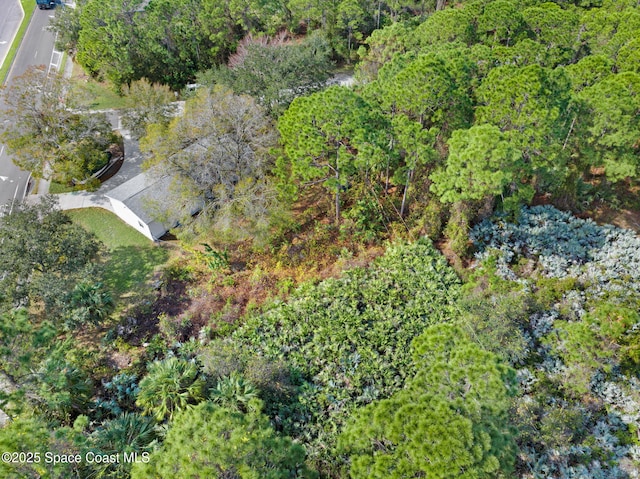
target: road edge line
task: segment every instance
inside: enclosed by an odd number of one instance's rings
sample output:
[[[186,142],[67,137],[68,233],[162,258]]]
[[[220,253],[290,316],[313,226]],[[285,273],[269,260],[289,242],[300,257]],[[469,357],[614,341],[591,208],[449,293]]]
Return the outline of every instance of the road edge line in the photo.
[[[32,9],[28,14],[23,5],[23,0],[17,0],[23,13],[23,17],[20,25],[15,34],[10,47],[1,67],[0,68],[0,85],[4,85],[11,72],[12,71],[17,53],[31,23],[31,20],[36,9],[36,5],[34,4]]]

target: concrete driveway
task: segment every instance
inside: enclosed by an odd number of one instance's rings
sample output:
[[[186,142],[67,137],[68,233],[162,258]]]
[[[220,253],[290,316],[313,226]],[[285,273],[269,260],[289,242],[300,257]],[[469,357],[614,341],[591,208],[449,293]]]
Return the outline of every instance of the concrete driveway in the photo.
[[[123,129],[121,123],[120,112],[112,110],[106,112],[109,119],[114,129],[120,133],[123,137],[124,155],[124,161],[117,173],[107,180],[103,182],[97,192],[104,194],[136,176],[142,172],[141,167],[144,159],[140,151],[138,141],[132,139],[128,131]]]

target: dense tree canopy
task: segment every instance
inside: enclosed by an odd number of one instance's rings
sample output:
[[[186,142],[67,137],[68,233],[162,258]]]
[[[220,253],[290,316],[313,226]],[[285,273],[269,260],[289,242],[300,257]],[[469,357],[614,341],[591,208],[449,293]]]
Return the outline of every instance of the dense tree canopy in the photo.
[[[65,434],[61,431],[58,437],[55,437],[45,419],[29,413],[14,418],[7,424],[0,428],[0,446],[3,450],[17,455],[23,451],[37,452],[41,455],[39,463],[23,461],[1,461],[0,466],[0,475],[7,478],[32,478],[46,476],[59,478],[77,476],[79,469],[77,464],[53,464],[44,462],[44,451],[48,451],[54,454],[67,454],[76,452],[66,440]]]
[[[177,108],[175,100],[176,96],[167,86],[159,84],[153,84],[144,78],[134,82],[123,91],[134,106],[124,113],[122,117],[122,124],[124,128],[128,129],[132,137],[136,139],[141,138],[145,134],[147,125],[154,124],[166,127],[172,118],[176,113]]]
[[[555,176],[562,178],[566,158],[562,157],[561,141],[565,139],[569,130],[567,118],[570,97],[568,82],[565,76],[534,65],[522,68],[504,66],[493,69],[478,88],[477,93],[480,104],[476,111],[476,121],[490,123],[499,127],[501,131],[508,132],[513,145],[521,151],[524,159],[528,162],[536,173],[543,176],[550,170],[556,170]]]
[[[191,224],[195,229],[213,226],[221,233],[242,233],[243,229],[255,232],[269,224],[269,208],[275,206],[275,195],[268,182],[266,171],[270,158],[270,148],[275,145],[276,137],[269,120],[262,109],[252,98],[246,95],[236,95],[220,86],[210,90],[205,88],[198,90],[195,97],[186,102],[184,114],[172,120],[168,127],[156,124],[150,126],[141,147],[151,155],[146,165],[172,177],[173,184],[168,196],[174,200],[163,202],[164,215],[173,218],[180,218],[183,224]],[[197,218],[190,218],[197,205],[201,208]]]
[[[32,68],[6,88],[4,96],[8,109],[2,112],[8,121],[3,123],[2,139],[12,151],[15,163],[22,168],[31,172],[36,177],[53,177],[59,181],[68,183],[85,180],[108,162],[107,148],[117,140],[105,115],[100,113],[84,113],[77,110],[77,106],[69,95],[70,83],[59,75],[48,75],[44,69]]]
[[[149,454],[150,463],[58,465],[0,464],[0,473],[10,477],[197,478],[320,477],[324,478],[570,478],[617,479],[637,476],[640,397],[640,275],[640,242],[636,233],[582,219],[549,206],[528,208],[524,203],[551,203],[602,220],[602,213],[632,225],[637,206],[640,17],[637,0],[514,1],[310,0],[159,0],[122,2],[81,0],[56,19],[60,42],[96,77],[107,79],[136,105],[122,120],[141,141],[150,173],[171,176],[171,184],[154,209],[159,219],[181,222],[171,261],[131,290],[111,294],[103,285],[131,285],[114,277],[129,269],[146,271],[138,247],[98,258],[96,242],[47,206],[14,205],[12,216],[0,218],[0,406],[14,421],[0,430],[0,444],[8,451],[38,448],[56,451]],[[89,140],[102,123],[59,101],[67,86],[53,85],[50,93],[27,103],[29,87],[21,88],[23,129],[7,139],[37,160],[48,157],[59,173],[78,177],[72,166],[91,160]],[[355,80],[350,87],[325,87],[330,68],[357,60]],[[117,256],[121,265],[104,281],[96,263]],[[283,203],[292,208],[286,221],[273,221]],[[38,152],[37,140],[50,150]]]
[[[335,195],[335,220],[339,223],[341,206],[339,193],[348,187],[349,178],[361,171],[376,167],[375,162],[382,164],[384,157],[384,142],[383,117],[379,115],[357,94],[347,88],[335,86],[310,96],[296,99],[278,122],[278,126],[287,156],[291,161],[291,175],[304,181],[320,182]]]
[[[131,2],[124,2],[111,1],[107,2],[87,1],[82,7],[79,17],[79,30],[76,59],[88,72],[94,74],[103,73],[118,87],[124,83],[133,80],[136,66],[133,53],[138,42],[131,40],[136,38],[134,23],[135,12],[142,4],[142,0],[135,0]]]
[[[272,429],[267,418],[256,409],[245,414],[236,410],[217,406],[210,402],[204,402],[181,413],[174,420],[162,447],[153,454],[148,464],[139,463],[134,466],[131,478],[136,479],[150,479],[160,477],[168,479],[224,478],[233,477],[247,479],[259,477],[267,479],[312,478],[317,476],[304,464],[305,454],[304,449],[287,438],[281,437]]]
[[[222,4],[206,0],[178,0],[170,2],[163,0],[123,2],[88,0],[77,3],[77,11],[68,12],[63,9],[56,13],[54,29],[59,32],[61,46],[76,50],[79,63],[90,73],[107,78],[113,82],[117,89],[143,77],[179,89],[194,78],[196,74],[222,63],[235,48],[236,42],[248,34],[273,36],[284,31],[299,33],[317,30],[328,40],[332,50],[343,58],[352,58],[359,45],[372,30],[402,17],[415,17],[435,8],[430,2],[401,1],[367,2],[352,0],[335,1],[277,0],[258,1],[254,0],[234,1]],[[292,67],[286,74],[303,70],[287,61]],[[303,55],[297,58],[304,62],[310,57]],[[289,52],[296,56],[296,48],[290,48]]]
[[[474,126],[467,130],[458,130],[454,131],[449,141],[449,154],[447,158],[445,168],[434,173],[431,177],[434,182],[432,188],[441,198],[443,202],[451,202],[471,200],[481,200],[488,196],[494,196],[502,194],[508,185],[512,185],[512,192],[516,191],[518,187],[515,183],[516,179],[524,175],[524,166],[521,161],[521,155],[496,126],[486,124]]]
[[[346,427],[342,440],[342,447],[349,453],[351,461],[350,473],[352,478],[397,478],[426,476],[436,478],[467,478],[471,479],[497,477],[501,472],[507,474],[513,470],[515,451],[512,432],[509,427],[508,411],[513,390],[513,375],[493,354],[484,351],[467,338],[464,332],[449,325],[432,326],[413,342],[413,356],[417,373],[415,377],[407,382],[405,388],[387,399],[373,403],[357,413],[354,421]]]
[[[144,77],[153,82],[161,82],[178,89],[194,76],[196,71],[210,67],[220,59],[233,36],[232,25],[225,16],[225,6],[211,2],[191,1],[181,2],[180,8],[176,8],[176,3],[157,0],[147,3],[141,1],[125,2],[103,2],[89,0],[81,6],[76,60],[90,73],[108,78],[118,89]]]
[[[588,131],[590,135],[588,141],[596,150],[599,158],[598,165],[603,164],[608,178],[614,181],[628,177],[632,177],[636,174],[640,158],[640,114],[640,75],[633,72],[625,72],[615,75],[609,76],[582,91],[581,97],[587,104],[589,122]]]
[[[64,291],[65,286],[72,289],[78,279],[84,278],[83,273],[91,264],[100,249],[100,245],[92,234],[72,222],[66,214],[55,207],[55,201],[50,198],[34,205],[24,203],[14,204],[12,215],[6,215],[0,219],[0,254],[3,260],[0,266],[0,297],[5,304],[20,304],[36,298],[54,301],[55,292]],[[57,282],[59,288],[50,288]]]
[[[298,45],[281,34],[272,40],[250,36],[242,40],[236,52],[229,60],[229,65],[202,74],[198,81],[222,83],[232,89],[235,93],[251,95],[269,112],[276,115],[281,114],[295,97],[321,89],[328,77],[330,68],[330,47],[327,41],[319,36],[311,36]]]

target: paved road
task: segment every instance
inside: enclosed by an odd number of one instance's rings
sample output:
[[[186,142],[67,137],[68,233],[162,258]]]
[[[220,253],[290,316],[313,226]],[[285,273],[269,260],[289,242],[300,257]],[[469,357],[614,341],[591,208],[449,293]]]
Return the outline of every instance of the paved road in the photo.
[[[7,80],[9,84],[17,77],[24,73],[29,66],[43,65],[48,69],[52,63],[59,64],[59,54],[54,55],[53,49],[54,43],[54,35],[46,29],[53,14],[53,10],[42,10],[36,9],[21,45],[18,51],[13,65]],[[14,165],[7,153],[5,146],[0,143],[0,206],[14,199],[21,200],[25,191],[29,174],[21,170]],[[3,117],[2,113],[5,108],[0,99],[0,117]],[[0,0],[0,9],[9,1],[7,0]],[[4,119],[5,122],[11,119]]]
[[[2,12],[2,18],[0,18],[0,65],[1,67],[20,25],[23,16],[23,12],[18,0],[0,0],[0,12]]]

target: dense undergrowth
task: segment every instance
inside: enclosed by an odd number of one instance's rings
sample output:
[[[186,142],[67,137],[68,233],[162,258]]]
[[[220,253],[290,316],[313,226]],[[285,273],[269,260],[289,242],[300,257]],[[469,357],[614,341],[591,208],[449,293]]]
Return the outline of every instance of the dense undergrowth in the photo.
[[[590,220],[583,220],[550,207],[535,207],[523,210],[517,224],[498,219],[480,224],[472,231],[472,237],[480,249],[481,272],[468,287],[474,287],[483,278],[494,278],[482,294],[494,300],[516,293],[521,303],[527,305],[523,314],[510,320],[514,335],[520,335],[525,353],[509,360],[518,371],[521,392],[515,406],[522,426],[520,459],[528,477],[635,477],[638,457],[638,378],[638,292],[638,238],[633,232],[609,226],[599,226]]]
[[[50,205],[25,208],[2,222],[0,278],[0,406],[12,420],[0,430],[0,451],[80,454],[77,464],[18,460],[0,463],[2,477],[113,478],[267,477],[605,479],[636,478],[640,469],[640,241],[635,232],[575,217],[636,206],[640,86],[637,57],[640,16],[636,2],[567,3],[494,1],[406,5],[379,3],[378,28],[365,40],[361,35],[374,29],[375,9],[346,0],[327,13],[341,17],[339,32],[323,24],[323,11],[308,12],[299,1],[284,20],[276,14],[261,22],[234,3],[230,16],[212,4],[205,9],[231,37],[210,37],[202,44],[220,46],[181,72],[156,67],[179,64],[179,42],[153,61],[114,71],[109,50],[92,62],[89,46],[103,37],[89,28],[96,19],[96,2],[88,1],[71,22],[87,30],[64,40],[80,43],[81,61],[120,87],[154,67],[154,78],[178,87],[198,74],[202,89],[186,96],[185,115],[175,117],[169,88],[145,82],[130,86],[143,108],[126,114],[150,161],[178,179],[166,193],[177,207],[197,199],[206,206],[196,218],[185,215],[167,262],[149,275],[150,259],[141,270],[126,249],[110,252]],[[119,5],[108,4],[109,23],[136,32],[152,17],[172,24],[189,10],[164,19],[160,1],[148,9],[117,16]],[[354,87],[324,86],[332,54],[352,60],[359,45]],[[154,49],[163,30],[155,28],[117,60],[126,63],[137,48]],[[297,58],[316,69],[310,79],[294,73]],[[145,459],[136,463],[108,458],[125,452]],[[227,66],[218,65],[248,31]],[[296,34],[275,34],[278,26],[292,23]],[[327,32],[299,41],[306,28]],[[286,78],[287,88],[283,95],[277,78]]]

